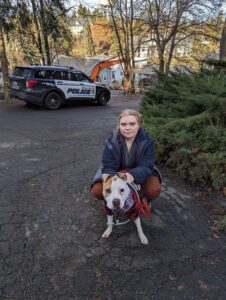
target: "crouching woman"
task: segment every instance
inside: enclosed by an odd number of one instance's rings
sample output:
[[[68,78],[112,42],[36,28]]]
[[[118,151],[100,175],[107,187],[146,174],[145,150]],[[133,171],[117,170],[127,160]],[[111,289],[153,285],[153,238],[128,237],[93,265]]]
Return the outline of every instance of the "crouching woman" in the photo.
[[[140,192],[140,197],[146,197],[146,199],[150,201],[158,196],[161,190],[161,181],[162,183],[161,175],[155,164],[155,149],[154,142],[142,126],[142,117],[140,113],[134,110],[126,109],[121,112],[118,118],[117,128],[113,131],[108,139],[107,139],[103,153],[102,160],[102,168],[98,170],[93,180],[91,188],[91,193],[98,199],[103,200],[102,189],[103,191],[103,181],[109,174],[113,176],[118,172],[123,170],[126,174],[127,182],[131,183],[132,182],[141,186]]]

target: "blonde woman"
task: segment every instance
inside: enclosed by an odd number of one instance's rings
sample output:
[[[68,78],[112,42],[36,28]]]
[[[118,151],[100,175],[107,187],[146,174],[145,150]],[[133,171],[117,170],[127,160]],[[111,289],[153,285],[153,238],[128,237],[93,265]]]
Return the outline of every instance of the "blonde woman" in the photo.
[[[140,113],[134,110],[126,109],[120,113],[116,130],[113,130],[111,136],[107,139],[103,153],[102,160],[103,167],[97,171],[92,183],[91,192],[97,199],[103,200],[102,190],[103,190],[102,180],[109,175],[113,175],[122,170],[126,170],[127,182],[133,182],[141,185],[140,196],[145,197],[150,201],[156,197],[161,192],[161,176],[158,170],[155,166],[155,151],[154,142],[141,125],[142,125],[142,117]]]

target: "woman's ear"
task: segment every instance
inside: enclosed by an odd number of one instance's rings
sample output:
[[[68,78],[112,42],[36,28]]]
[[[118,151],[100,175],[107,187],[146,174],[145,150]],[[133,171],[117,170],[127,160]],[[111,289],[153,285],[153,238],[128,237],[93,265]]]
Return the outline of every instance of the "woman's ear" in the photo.
[[[117,172],[117,176],[121,179],[125,181],[127,180],[127,176],[126,173],[121,172]]]

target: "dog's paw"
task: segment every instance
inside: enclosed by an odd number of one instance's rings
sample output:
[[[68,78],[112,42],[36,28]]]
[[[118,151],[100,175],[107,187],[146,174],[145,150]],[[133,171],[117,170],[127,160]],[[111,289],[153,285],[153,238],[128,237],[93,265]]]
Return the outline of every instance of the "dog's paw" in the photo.
[[[111,228],[107,228],[104,233],[103,233],[101,237],[104,238],[108,238],[110,235],[112,231],[112,229]]]
[[[147,237],[143,234],[144,235],[140,235],[140,240],[142,244],[147,245],[148,245],[148,241]]]

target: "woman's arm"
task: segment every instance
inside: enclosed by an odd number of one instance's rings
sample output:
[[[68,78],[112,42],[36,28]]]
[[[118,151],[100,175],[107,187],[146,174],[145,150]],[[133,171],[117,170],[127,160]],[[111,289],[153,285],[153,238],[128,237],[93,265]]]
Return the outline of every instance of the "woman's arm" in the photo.
[[[148,177],[152,175],[154,170],[155,156],[155,151],[154,142],[151,140],[150,140],[140,157],[139,162],[138,162],[136,167],[129,170],[129,173],[133,176],[136,183],[139,184],[143,183]]]
[[[114,175],[120,170],[117,170],[117,163],[113,155],[112,150],[112,145],[107,142],[104,149],[102,159],[102,163],[103,165],[102,170],[102,174]]]

